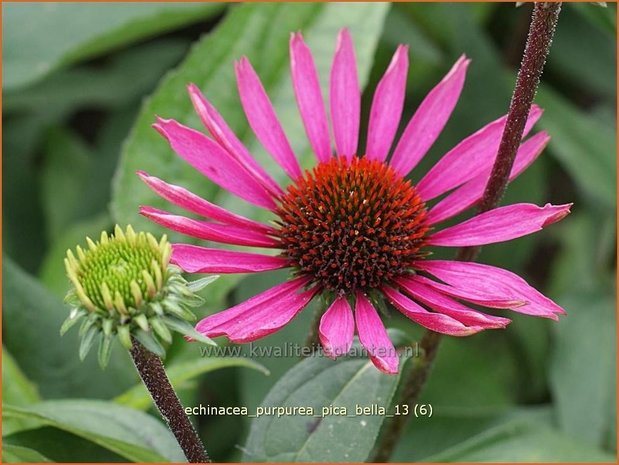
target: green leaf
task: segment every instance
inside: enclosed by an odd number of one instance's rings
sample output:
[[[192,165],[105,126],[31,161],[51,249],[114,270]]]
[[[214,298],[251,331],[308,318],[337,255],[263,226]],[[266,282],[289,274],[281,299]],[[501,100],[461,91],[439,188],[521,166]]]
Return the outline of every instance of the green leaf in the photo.
[[[410,422],[392,458],[394,462],[487,462],[576,462],[607,461],[612,460],[612,456],[578,438],[570,438],[554,428],[554,413],[550,404],[539,407],[515,408],[507,410],[487,409],[435,408],[432,419],[421,419]]]
[[[23,373],[9,352],[3,346],[2,355],[2,398],[4,403],[15,405],[28,405],[41,401],[36,387]],[[32,422],[22,420],[10,419],[2,418],[2,434],[6,436],[21,430],[32,428]]]
[[[433,418],[410,422],[392,458],[393,461],[402,462],[406,461],[439,462],[548,462],[609,461],[613,459],[611,455],[582,441],[567,437],[553,427],[553,416],[550,406],[530,408],[518,408],[507,410],[470,410],[457,407],[448,409],[435,408]]]
[[[616,237],[615,220],[598,211],[581,210],[568,220],[556,232],[562,246],[552,269],[552,288],[554,293],[562,296],[559,301],[569,314],[553,326],[555,345],[550,361],[549,373],[551,391],[555,400],[557,423],[562,430],[573,437],[585,439],[594,444],[614,449],[615,407],[616,336],[615,332],[616,322],[616,268],[613,260]]]
[[[588,116],[548,87],[541,85],[536,100],[545,110],[545,117],[541,119],[539,125],[550,133],[553,137],[547,150],[556,158],[575,180],[578,186],[590,199],[611,210],[615,207],[616,199],[615,195],[616,191],[616,136],[614,132],[614,124],[604,125]]]
[[[200,359],[177,363],[166,369],[168,377],[173,385],[177,390],[183,387],[185,383],[201,375],[212,371],[230,367],[241,367],[250,368],[260,372],[264,375],[268,375],[269,371],[263,366],[258,363],[246,358],[234,357],[218,357],[216,358],[210,358]],[[140,383],[114,399],[114,401],[120,404],[137,409],[145,410],[153,404],[150,395],[142,383]]]
[[[3,346],[2,351],[2,377],[3,381],[2,390],[2,398],[4,402],[14,405],[26,405],[38,402],[40,399],[36,386],[25,376],[9,352]]]
[[[38,183],[32,181],[37,178],[36,148],[46,123],[46,115],[41,112],[35,115],[18,115],[3,121],[2,164],[5,173],[11,173],[11,176],[5,176],[2,183],[2,195],[4,208],[2,225],[3,237],[3,251],[31,273],[38,268],[45,246],[45,227],[40,202],[40,188]]]
[[[35,450],[29,448],[7,444],[3,444],[2,449],[2,463],[27,463],[50,462],[52,461]]]
[[[84,197],[89,181],[89,175],[93,158],[91,151],[77,135],[66,129],[57,128],[50,133],[46,143],[46,155],[44,161],[42,173],[41,201],[43,206],[47,227],[47,235],[49,242],[54,242],[61,234],[66,227],[85,213]]]
[[[176,119],[184,124],[201,127],[185,91],[186,84],[195,82],[213,102],[233,129],[261,163],[280,181],[286,179],[274,163],[256,143],[249,131],[238,98],[234,76],[233,62],[246,54],[255,66],[282,122],[292,145],[304,166],[314,163],[298,113],[289,76],[288,45],[290,31],[301,30],[314,52],[325,92],[338,29],[348,25],[355,40],[361,80],[365,84],[374,51],[388,4],[308,4],[263,3],[259,4],[243,4],[233,9],[215,31],[195,45],[185,61],[173,72],[166,77],[151,98],[146,102],[125,145],[114,183],[112,210],[116,220],[121,223],[130,223],[140,229],[160,231],[159,227],[138,215],[138,205],[149,205],[169,209],[169,204],[152,193],[135,175],[136,170],[143,170],[177,184],[240,213],[256,218],[258,209],[246,205],[217,188],[173,153],[166,142],[151,127],[156,115]],[[209,287],[208,307],[213,308],[221,305],[222,299],[239,277],[225,276]],[[170,234],[174,239],[189,240],[177,234]]]
[[[478,442],[485,437],[496,434],[497,429],[501,431],[508,430],[515,425],[521,424],[525,421],[530,424],[540,426],[552,425],[552,408],[548,406],[532,408],[507,408],[503,407],[493,408],[439,407],[433,404],[434,410],[432,418],[421,418],[409,422],[391,458],[392,462],[425,462],[428,457],[460,450],[468,444]]]
[[[43,426],[36,429],[29,430],[3,437],[3,445],[9,445],[24,447],[33,449],[55,462],[66,463],[88,462],[111,463],[126,462],[127,459],[111,451],[83,438],[51,426]]]
[[[368,459],[385,418],[384,414],[362,415],[357,413],[356,406],[389,409],[401,374],[395,376],[382,373],[366,358],[347,358],[334,361],[322,356],[315,356],[303,360],[278,381],[262,403],[262,407],[291,408],[298,407],[313,408],[313,416],[294,414],[261,416],[253,420],[245,449],[245,461],[348,462],[362,462]],[[335,410],[321,418],[324,408],[339,408],[340,415],[336,415]],[[404,355],[401,359],[401,373],[407,359]],[[360,345],[355,345],[352,350],[360,350]]]
[[[63,337],[59,337],[59,329],[71,310],[59,298],[51,294],[29,275],[20,269],[8,257],[3,257],[3,322],[10,322],[10,331],[5,331],[3,342],[23,371],[38,387],[43,397],[48,398],[72,396],[77,392],[81,396],[102,398],[114,396],[135,383],[136,373],[125,350],[116,350],[105,373],[100,370],[92,353],[82,364],[78,357],[78,332],[74,330],[69,332]]]
[[[616,55],[616,32],[609,36],[605,30],[601,30],[595,23],[588,21],[571,6],[562,10],[560,24],[557,28],[547,66],[547,70],[554,75],[559,75],[572,85],[585,92],[615,100],[616,96],[616,78],[615,61],[609,58]],[[590,5],[580,5],[589,10],[601,10]],[[608,11],[603,11],[599,16],[604,17],[610,16]],[[596,12],[591,12],[591,16],[598,16]]]
[[[556,343],[550,365],[550,384],[556,406],[558,426],[570,436],[601,446],[606,445],[606,436],[611,424],[610,411],[614,410],[616,386],[616,354],[613,348],[616,347],[616,303],[614,292],[609,294],[580,292],[564,296],[559,302],[568,311],[568,316],[562,319],[554,326]]]
[[[577,2],[570,5],[571,7],[585,19],[595,26],[599,30],[605,32],[609,38],[613,41],[615,40],[617,27],[616,20],[617,22],[616,14],[617,16],[616,5],[612,3],[606,8],[592,8],[590,4]]]
[[[23,86],[39,79],[55,69],[77,61],[96,56],[147,37],[191,23],[216,14],[222,9],[222,5],[216,3],[194,4],[133,3],[127,4],[78,4],[74,5],[55,3],[44,6],[26,3],[3,5],[3,16],[5,27],[3,34],[4,65],[3,86],[7,89]]]
[[[162,75],[171,67],[178,63],[188,48],[188,43],[178,39],[161,39],[132,47],[111,56],[104,63],[93,66],[85,65],[56,71],[43,80],[24,89],[19,89],[8,92],[3,103],[3,108],[9,115],[26,112],[37,113],[42,109],[60,117],[70,115],[72,111],[83,107],[112,108],[124,107],[130,102],[134,102],[153,89]]]
[[[518,367],[506,334],[511,329],[489,331],[465,338],[443,338],[432,373],[422,394],[421,400],[425,403],[430,403],[437,408],[452,407],[472,407],[483,408],[506,406],[514,403],[517,391]],[[458,388],[454,390],[454,379],[458,379]],[[495,361],[501,359],[501,364]]]
[[[580,440],[569,437],[552,428],[538,426],[527,422],[511,424],[488,431],[452,450],[429,457],[423,460],[430,462],[498,462],[502,461],[519,462],[615,462],[617,458]]]
[[[36,420],[42,425],[52,426],[79,436],[110,450],[130,460],[138,462],[160,462],[164,461],[185,462],[185,457],[172,435],[164,425],[146,413],[114,404],[110,402],[87,400],[60,400],[58,401],[47,401],[28,407],[3,406],[3,414],[12,417]]]
[[[614,244],[616,240],[615,222],[613,218],[605,215],[603,211],[594,211],[590,209],[584,209],[572,214],[569,218],[557,225],[554,232],[561,245],[561,250],[554,263],[551,274],[552,279],[551,286],[552,295],[567,295],[576,293],[589,294],[600,294],[603,288],[610,294],[615,282],[616,270],[612,263],[614,255]]]

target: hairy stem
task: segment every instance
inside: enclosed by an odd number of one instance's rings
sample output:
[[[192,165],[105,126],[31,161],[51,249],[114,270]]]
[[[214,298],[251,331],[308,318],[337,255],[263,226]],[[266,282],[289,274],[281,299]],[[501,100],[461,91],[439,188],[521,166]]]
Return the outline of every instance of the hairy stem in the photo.
[[[423,388],[431,370],[432,365],[438,349],[441,337],[439,333],[427,330],[419,344],[421,351],[420,357],[413,360],[413,367],[404,382],[400,395],[399,405],[408,405],[410,409],[414,404]],[[391,455],[401,436],[408,417],[405,415],[399,415],[391,418],[390,422],[386,426],[386,430],[383,434],[374,454],[373,462],[379,463],[388,462]]]
[[[143,347],[138,341],[134,340],[130,352],[135,366],[141,378],[148,390],[153,400],[184,453],[189,463],[207,463],[211,461],[197,433],[190,422],[167,376],[160,358]]]
[[[320,305],[316,308],[310,328],[310,330],[305,341],[304,346],[310,349],[310,351],[302,354],[302,357],[306,357],[311,355],[313,351],[319,349],[319,326],[322,315],[324,312],[324,305]]]
[[[510,174],[524,130],[526,121],[532,104],[552,41],[561,7],[561,3],[544,2],[535,4],[524,53],[510,105],[506,123],[495,162],[479,208],[480,213],[487,211],[496,207],[505,192]],[[458,259],[465,260],[474,260],[479,252],[480,246],[464,249]]]
[[[552,41],[562,3],[535,3],[527,40],[521,65],[518,73],[506,123],[492,171],[479,207],[478,214],[496,207],[504,194],[517,151],[522,138],[526,122]],[[423,350],[420,360],[416,360],[402,388],[399,403],[408,405],[411,412],[420,395],[431,370],[441,339],[441,335],[428,330],[422,338],[420,346]],[[395,416],[386,427],[374,454],[374,462],[388,462],[408,420],[406,416]],[[457,255],[457,260],[472,261],[476,259],[480,251],[480,246],[461,248]]]

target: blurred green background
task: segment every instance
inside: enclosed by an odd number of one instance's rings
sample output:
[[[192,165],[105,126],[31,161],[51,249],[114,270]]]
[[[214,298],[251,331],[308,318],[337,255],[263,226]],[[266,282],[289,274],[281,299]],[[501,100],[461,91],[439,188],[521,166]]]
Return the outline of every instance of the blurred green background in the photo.
[[[233,61],[247,54],[259,73],[304,167],[314,163],[297,112],[289,79],[288,38],[291,31],[301,30],[314,52],[325,92],[338,29],[348,25],[355,41],[367,119],[372,92],[398,43],[409,43],[411,60],[404,120],[463,52],[472,59],[462,97],[443,134],[412,178],[416,181],[448,148],[489,121],[506,113],[530,18],[531,4],[516,8],[513,3],[425,4],[201,4],[197,3],[3,4],[3,461],[177,461],[183,459],[143,391],[129,389],[139,381],[126,353],[117,345],[110,367],[102,373],[92,355],[83,363],[78,362],[76,333],[60,338],[57,332],[68,311],[61,301],[68,287],[62,263],[65,250],[119,221],[161,234],[163,230],[136,215],[139,203],[170,208],[141,185],[134,173],[138,168],[188,188],[238,212],[256,217],[256,213],[195,173],[176,156],[150,126],[156,114],[199,128],[184,88],[191,81],[200,86],[259,160],[281,179],[249,130],[240,106],[233,77]],[[433,418],[412,419],[392,459],[396,461],[616,461],[616,4],[603,8],[587,3],[565,4],[536,101],[546,112],[536,128],[549,131],[553,140],[538,161],[510,186],[503,202],[574,203],[571,216],[536,235],[484,248],[479,260],[515,271],[566,308],[568,314],[559,323],[517,315],[506,331],[487,332],[464,339],[446,338],[422,400],[433,405]],[[200,358],[198,346],[177,340],[165,361],[186,405],[243,405],[254,410],[297,358]],[[262,439],[254,431],[248,442],[249,417],[195,417],[212,457],[218,461],[278,460],[286,450],[285,440]],[[224,277],[206,289],[203,315],[249,297],[284,278],[282,272],[248,277]],[[258,344],[303,343],[312,314],[309,309],[283,330]],[[313,460],[347,460],[337,441],[329,454],[316,447]],[[388,323],[415,339],[421,330],[395,317]],[[357,461],[371,457],[372,439],[358,449]],[[346,422],[334,434],[345,443]]]

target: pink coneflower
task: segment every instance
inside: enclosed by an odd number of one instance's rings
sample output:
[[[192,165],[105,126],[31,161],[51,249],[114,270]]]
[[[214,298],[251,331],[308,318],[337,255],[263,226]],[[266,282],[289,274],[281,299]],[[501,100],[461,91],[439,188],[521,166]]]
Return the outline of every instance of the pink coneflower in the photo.
[[[351,36],[345,28],[339,35],[330,77],[330,108],[333,142],[312,55],[300,33],[292,34],[290,44],[292,83],[307,135],[319,163],[310,171],[302,171],[262,84],[247,58],[242,58],[235,66],[241,103],[254,134],[292,181],[283,189],[255,160],[196,86],[188,86],[193,105],[212,137],[170,120],[160,119],[154,126],[182,158],[216,184],[248,202],[274,213],[272,226],[234,214],[183,189],[141,172],[140,176],[153,191],[174,204],[210,220],[204,222],[144,206],[140,213],[161,225],[190,236],[220,243],[276,249],[276,256],[179,244],[173,245],[172,262],[191,273],[253,273],[284,268],[292,270],[292,278],[233,307],[202,319],[195,328],[209,337],[226,336],[234,343],[246,343],[266,336],[288,324],[317,294],[325,294],[331,300],[319,323],[319,337],[327,355],[335,357],[349,352],[355,331],[377,368],[387,373],[398,373],[398,356],[375,307],[376,299],[386,297],[404,316],[433,331],[454,336],[470,335],[485,329],[504,328],[511,320],[473,310],[466,303],[554,319],[565,311],[518,276],[506,270],[476,263],[427,259],[431,246],[456,247],[481,245],[502,242],[536,232],[568,214],[570,206],[518,204],[497,208],[442,230],[439,225],[480,201],[497,151],[505,120],[502,116],[454,146],[415,186],[406,178],[436,140],[459,99],[469,61],[463,56],[418,107],[388,160],[403,108],[408,65],[407,46],[399,46],[373,96],[365,152],[358,152],[361,97]],[[534,161],[550,138],[542,131],[521,143],[511,175],[512,180]],[[543,111],[533,106],[524,131],[526,136]]]

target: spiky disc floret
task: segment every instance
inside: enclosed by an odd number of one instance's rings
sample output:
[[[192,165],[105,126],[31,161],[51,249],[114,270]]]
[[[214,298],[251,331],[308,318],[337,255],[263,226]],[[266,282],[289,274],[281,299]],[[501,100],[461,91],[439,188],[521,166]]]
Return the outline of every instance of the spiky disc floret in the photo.
[[[299,273],[309,277],[324,288],[345,295],[357,290],[368,292],[397,277],[410,272],[411,262],[418,257],[428,227],[425,221],[426,213],[425,205],[410,182],[405,180],[387,165],[381,162],[355,157],[349,162],[341,158],[320,164],[289,188],[282,198],[278,212],[279,235],[286,255]]]
[[[81,247],[77,246],[77,258],[69,249],[64,263],[69,277],[75,287],[77,295],[86,308],[90,310],[105,309],[112,313],[127,315],[130,308],[137,309],[145,299],[152,298],[160,292],[167,277],[167,269],[172,248],[164,235],[158,243],[152,234],[138,233],[137,235],[129,225],[125,234],[120,227],[116,227],[114,236],[110,239],[104,230],[101,235],[100,241],[96,243],[87,237],[88,250],[84,251]]]
[[[75,254],[68,249],[64,267],[73,285],[65,300],[74,307],[61,329],[61,335],[85,316],[80,331],[81,338],[80,357],[84,358],[92,346],[97,334],[102,334],[99,349],[99,361],[104,367],[109,359],[112,339],[117,334],[124,347],[131,348],[133,338],[139,340],[145,347],[159,355],[164,355],[164,350],[160,341],[171,342],[171,329],[207,343],[213,342],[196,332],[188,322],[196,319],[188,307],[202,304],[202,299],[194,293],[214,280],[216,275],[189,284],[183,277],[178,268],[169,264],[171,247],[165,235],[158,241],[149,233],[136,233],[130,225],[124,231],[118,225],[111,237],[104,231],[97,242],[87,238],[88,247],[84,249],[78,246]]]

